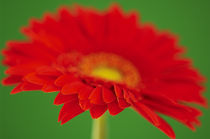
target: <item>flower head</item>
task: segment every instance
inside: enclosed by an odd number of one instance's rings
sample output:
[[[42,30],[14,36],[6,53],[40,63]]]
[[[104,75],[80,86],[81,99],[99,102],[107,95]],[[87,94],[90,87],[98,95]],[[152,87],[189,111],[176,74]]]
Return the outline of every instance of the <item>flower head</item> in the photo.
[[[3,80],[3,84],[8,85],[16,85],[11,93],[14,94],[22,91],[35,90],[41,90],[46,93],[51,92],[59,92],[55,99],[54,104],[59,105],[64,104],[59,115],[59,120],[63,124],[80,114],[88,109],[93,119],[98,118],[108,111],[112,115],[117,115],[126,108],[130,107],[134,109],[146,119],[170,137],[175,139],[175,135],[169,124],[158,115],[158,112],[171,117],[182,123],[192,129],[195,129],[195,126],[200,124],[198,117],[202,113],[197,109],[186,104],[191,103],[195,103],[205,105],[206,102],[201,93],[205,89],[202,87],[203,77],[193,68],[190,60],[183,57],[183,49],[177,42],[177,37],[168,32],[159,32],[153,25],[139,23],[136,12],[125,14],[118,7],[114,6],[105,12],[101,12],[91,9],[77,8],[73,10],[68,10],[68,8],[61,8],[57,15],[46,14],[43,20],[32,19],[29,27],[25,27],[21,30],[28,38],[22,41],[11,41],[7,43],[7,48],[2,52],[5,56],[3,63],[8,66],[6,73],[8,76]]]

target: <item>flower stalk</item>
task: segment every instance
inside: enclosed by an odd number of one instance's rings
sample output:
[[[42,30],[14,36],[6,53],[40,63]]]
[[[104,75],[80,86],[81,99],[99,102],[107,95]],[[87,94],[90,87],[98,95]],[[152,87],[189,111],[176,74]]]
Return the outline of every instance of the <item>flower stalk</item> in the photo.
[[[104,115],[98,118],[99,119],[94,119],[93,122],[92,131],[92,135],[91,139],[107,139],[107,123],[106,121],[107,117],[105,113]]]

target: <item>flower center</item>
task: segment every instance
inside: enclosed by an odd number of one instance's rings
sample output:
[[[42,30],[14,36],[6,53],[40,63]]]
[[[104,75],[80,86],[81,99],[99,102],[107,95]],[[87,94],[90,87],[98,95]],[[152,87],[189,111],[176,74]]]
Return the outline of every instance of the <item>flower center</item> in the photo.
[[[121,82],[122,80],[122,76],[120,72],[116,69],[108,67],[97,67],[94,69],[93,70],[91,74],[92,76],[97,77],[108,80]]]
[[[102,52],[100,53],[92,53],[83,57],[79,63],[78,66],[80,73],[84,75],[93,77],[109,81],[114,81],[116,82],[125,84],[129,86],[130,87],[135,87],[139,84],[140,78],[138,71],[133,64],[129,61],[115,54]]]

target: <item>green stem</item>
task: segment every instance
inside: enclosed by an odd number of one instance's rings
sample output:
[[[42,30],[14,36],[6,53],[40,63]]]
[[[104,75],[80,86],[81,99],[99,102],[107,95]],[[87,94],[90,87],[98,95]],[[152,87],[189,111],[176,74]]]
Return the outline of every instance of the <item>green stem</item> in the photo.
[[[104,115],[100,117],[101,118],[95,119],[93,121],[92,134],[92,138],[90,139],[107,139],[107,127],[106,118],[106,114],[102,114]]]

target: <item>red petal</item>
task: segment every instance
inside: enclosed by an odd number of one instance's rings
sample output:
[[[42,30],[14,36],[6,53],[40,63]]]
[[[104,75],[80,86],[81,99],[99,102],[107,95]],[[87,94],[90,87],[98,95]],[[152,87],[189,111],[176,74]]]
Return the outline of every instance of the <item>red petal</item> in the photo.
[[[48,93],[51,92],[55,92],[60,91],[60,89],[52,83],[48,83],[44,84],[44,85],[41,90],[44,92]]]
[[[102,93],[103,99],[105,103],[109,103],[113,102],[116,98],[116,97],[112,91],[111,90],[104,87],[102,89]]]
[[[124,97],[124,98],[127,102],[131,104],[132,102],[130,98],[130,96],[127,90],[123,89]]]
[[[38,76],[37,76],[35,72],[31,72],[33,73],[30,73],[25,76],[24,75],[24,79],[33,84],[42,85],[46,83],[47,82],[49,81],[43,79]]]
[[[104,103],[102,96],[102,88],[101,87],[97,87],[94,89],[93,90],[90,95],[89,98],[90,102],[93,104],[103,105]]]
[[[18,84],[11,92],[11,94],[15,94],[20,92],[23,91],[22,88],[22,83]]]
[[[114,84],[114,89],[115,93],[118,98],[123,98],[123,93],[119,86],[115,85]]]
[[[160,125],[158,117],[153,111],[143,104],[142,104],[138,102],[139,103],[136,103],[133,105],[136,110],[149,121],[153,124],[153,125],[158,126]]]
[[[176,80],[173,80],[173,82],[169,81],[165,82],[159,82],[158,86],[161,90],[156,89],[155,91],[151,91],[151,93],[155,92],[155,94],[159,93],[163,95],[163,94],[168,97],[169,97],[174,100],[181,101],[196,103],[201,105],[206,106],[207,104],[207,103],[206,99],[202,96],[202,92],[204,91],[204,87],[199,84],[192,81],[181,81],[181,80],[177,82]]]
[[[92,87],[85,85],[87,86],[85,86],[82,88],[81,89],[79,92],[78,96],[79,100],[87,100],[93,89]]]
[[[24,82],[21,87],[23,91],[28,91],[41,90],[42,87],[38,85],[29,83],[28,82]]]
[[[138,103],[136,103],[133,105],[135,109],[136,109],[139,114],[140,114],[155,126],[158,128],[170,137],[170,138],[175,139],[175,134],[173,130],[167,122],[166,122],[161,118],[154,112],[146,106],[144,104]]]
[[[6,74],[19,75],[25,75],[34,71],[35,71],[36,68],[43,65],[40,61],[40,64],[39,62],[35,63],[36,62],[31,62],[30,64],[26,63],[28,64],[17,65],[12,67],[9,67],[5,72]]]
[[[84,112],[79,105],[78,102],[72,102],[64,104],[59,114],[58,122],[59,121],[61,121],[61,124],[63,124],[67,122],[75,117],[80,114]]]
[[[25,75],[31,72],[32,70],[33,72],[32,68],[30,69],[31,68],[27,68],[22,65],[18,65],[18,66],[9,67],[5,72],[6,74],[19,75]]]
[[[79,104],[82,109],[84,110],[88,110],[89,109],[91,105],[89,101],[90,100],[79,100]]]
[[[91,115],[93,119],[95,119],[99,117],[105,113],[107,109],[107,106],[105,105],[94,105],[89,109],[91,110],[89,110]]]
[[[13,60],[17,60],[14,58],[18,58],[18,60],[25,61],[30,61],[30,64],[32,59],[40,60],[38,61],[45,63],[43,62],[48,62],[55,58],[49,50],[50,49],[45,49],[44,47],[39,45],[39,43],[31,42],[25,41],[27,42],[15,41],[11,41],[7,43],[7,46],[11,49],[9,50],[14,51],[17,56],[13,57]],[[21,58],[23,59],[20,59]]]
[[[60,93],[58,93],[54,101],[55,106],[56,105],[60,105],[65,103],[69,103],[69,102],[77,100],[77,95],[63,95]]]
[[[39,75],[52,76],[59,76],[61,73],[57,70],[49,66],[44,66],[40,67],[36,69],[36,73]]]
[[[164,97],[158,96],[153,96],[151,97],[144,97],[146,98],[142,100],[142,103],[146,104],[149,107],[154,110],[164,114],[172,117],[186,125],[193,130],[195,129],[194,125],[198,125],[200,124],[198,120],[197,119],[201,114],[202,113],[198,110],[194,108],[187,106],[182,105],[168,99]]]
[[[26,82],[25,82],[18,84],[11,92],[11,94],[15,94],[20,92],[23,91],[29,91],[40,90],[41,88],[41,86],[40,86]]]
[[[66,74],[68,75],[62,75],[58,77],[55,81],[55,85],[58,86],[64,86],[66,84],[73,82],[79,81],[79,79],[70,74]]]
[[[15,84],[19,82],[21,82],[22,78],[22,76],[18,76],[12,75],[10,76],[9,76],[4,79],[3,78],[2,84],[5,85],[11,85]]]
[[[114,115],[112,116],[119,114],[122,110],[123,112],[123,109],[119,107],[118,103],[116,102],[118,101],[114,101],[114,102],[108,104],[108,108],[110,115]]]
[[[130,104],[133,102],[137,102],[142,99],[142,97],[140,94],[137,99],[137,96],[133,93],[135,92],[126,91],[128,90],[123,89],[124,94],[124,98],[126,101],[127,102]]]
[[[84,84],[80,82],[72,82],[74,83],[67,84],[62,87],[61,92],[63,95],[77,94],[80,90],[81,89],[84,87]]]
[[[119,107],[123,109],[129,107],[130,105],[130,104],[126,102],[126,100],[122,98],[118,98],[117,100],[118,100]]]
[[[130,92],[129,90],[128,94],[130,98],[133,102],[137,102],[143,98],[141,96],[137,97],[136,93],[135,95],[134,92]]]

